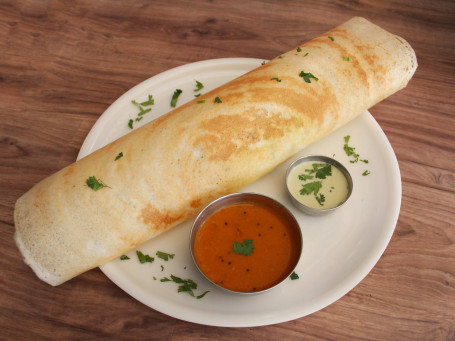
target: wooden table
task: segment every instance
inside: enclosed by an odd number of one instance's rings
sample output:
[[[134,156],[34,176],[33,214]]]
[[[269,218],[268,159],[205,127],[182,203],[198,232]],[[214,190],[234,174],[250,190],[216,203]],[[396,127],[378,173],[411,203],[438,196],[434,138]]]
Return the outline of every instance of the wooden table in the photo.
[[[444,340],[455,338],[455,19],[455,2],[414,0],[305,1],[37,1],[1,1],[0,6],[0,219],[0,339],[9,340],[31,339],[220,340],[236,340],[243,338],[254,340]],[[333,304],[309,316],[280,324],[251,328],[222,328],[199,325],[175,319],[153,310],[135,300],[116,286],[97,268],[58,287],[52,287],[37,279],[29,267],[24,264],[13,240],[13,208],[16,200],[37,182],[75,160],[83,140],[101,113],[125,91],[147,78],[174,67],[195,61],[227,57],[249,57],[269,59],[344,22],[354,16],[362,16],[408,40],[417,53],[419,68],[407,88],[370,109],[395,149],[401,171],[403,192],[401,212],[395,232],[383,256],[367,277],[349,293]]]

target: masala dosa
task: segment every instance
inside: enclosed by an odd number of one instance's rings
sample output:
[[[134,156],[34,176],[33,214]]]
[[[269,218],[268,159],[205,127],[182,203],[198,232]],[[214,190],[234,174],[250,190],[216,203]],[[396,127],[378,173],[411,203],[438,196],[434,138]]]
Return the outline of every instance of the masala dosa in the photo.
[[[115,141],[43,180],[18,199],[15,208],[15,240],[26,262],[42,280],[52,285],[58,285],[85,271],[103,264],[193,216],[205,205],[217,197],[237,190],[261,177],[305,147],[329,134],[378,102],[406,86],[417,66],[415,53],[407,42],[362,18],[354,18],[340,26],[278,57],[250,72],[182,106]],[[96,191],[86,185],[86,180],[93,176],[109,186]],[[121,151],[124,157],[113,161]],[[218,96],[222,103],[214,102]]]

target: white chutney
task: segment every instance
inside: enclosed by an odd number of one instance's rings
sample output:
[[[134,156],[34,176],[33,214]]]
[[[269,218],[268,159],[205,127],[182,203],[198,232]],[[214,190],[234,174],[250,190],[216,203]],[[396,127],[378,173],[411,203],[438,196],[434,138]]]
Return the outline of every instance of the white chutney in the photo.
[[[294,198],[304,205],[316,209],[330,209],[338,206],[348,199],[349,191],[349,184],[344,174],[336,167],[325,162],[313,161],[308,161],[295,166],[291,171],[287,179],[287,184],[289,191]],[[326,174],[324,179],[316,177],[313,164],[317,164],[320,168],[329,165],[331,168],[331,175]],[[303,189],[306,184],[308,188],[315,187],[318,192],[305,193]],[[315,182],[320,182],[320,184],[312,184]],[[302,175],[306,175],[306,177],[298,177]],[[302,189],[304,193],[301,193]],[[300,178],[305,178],[304,180]]]

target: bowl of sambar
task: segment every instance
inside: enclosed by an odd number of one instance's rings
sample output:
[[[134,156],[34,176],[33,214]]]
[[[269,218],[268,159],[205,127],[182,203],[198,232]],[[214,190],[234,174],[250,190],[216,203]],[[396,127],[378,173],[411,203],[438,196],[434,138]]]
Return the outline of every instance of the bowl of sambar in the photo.
[[[196,218],[193,224],[190,235],[190,248],[193,259],[200,273],[216,286],[229,292],[245,294],[259,293],[272,289],[281,283],[291,275],[299,261],[302,251],[303,244],[301,230],[297,221],[290,211],[278,201],[264,195],[253,193],[233,193],[217,199],[204,208]]]

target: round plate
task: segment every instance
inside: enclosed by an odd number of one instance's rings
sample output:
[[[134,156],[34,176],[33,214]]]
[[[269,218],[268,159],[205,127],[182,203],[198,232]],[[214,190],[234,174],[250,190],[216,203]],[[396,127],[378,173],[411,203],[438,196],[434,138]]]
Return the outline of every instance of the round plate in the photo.
[[[192,219],[128,252],[129,260],[114,260],[100,267],[104,274],[131,296],[153,309],[182,320],[207,325],[237,327],[247,327],[279,323],[302,317],[317,311],[336,301],[357,285],[372,269],[383,253],[393,233],[398,218],[401,201],[401,182],[399,169],[395,154],[384,133],[368,111],[349,123],[301,152],[258,181],[247,186],[242,191],[256,192],[273,197],[291,210],[301,225],[304,242],[302,257],[296,269],[299,279],[287,281],[275,289],[265,293],[248,297],[232,295],[214,287],[199,274],[191,259],[189,248],[189,235]],[[172,69],[142,82],[124,94],[107,109],[90,131],[80,151],[78,159],[131,131],[126,123],[137,116],[138,110],[130,101],[145,101],[151,93],[155,101],[152,111],[144,116],[143,120],[135,123],[135,128],[171,110],[170,101],[176,88],[184,90],[178,100],[178,106],[194,98],[197,80],[204,85],[203,93],[231,80],[259,66],[263,60],[239,58],[230,58],[197,62]],[[293,207],[286,193],[285,178],[287,168],[292,161],[306,154],[320,154],[332,157],[344,164],[353,177],[354,189],[350,200],[344,207],[330,215],[319,217],[306,216]],[[178,283],[159,281],[171,275],[192,280],[198,284],[195,295],[211,291],[200,300],[184,292],[177,292]],[[343,148],[346,135],[351,135],[349,145],[354,147],[361,159],[368,159],[369,163],[351,163]],[[154,263],[140,264],[136,255],[136,250],[154,257]],[[175,258],[165,261],[155,256],[157,251],[175,254]],[[362,175],[366,169],[371,173],[366,176]]]

